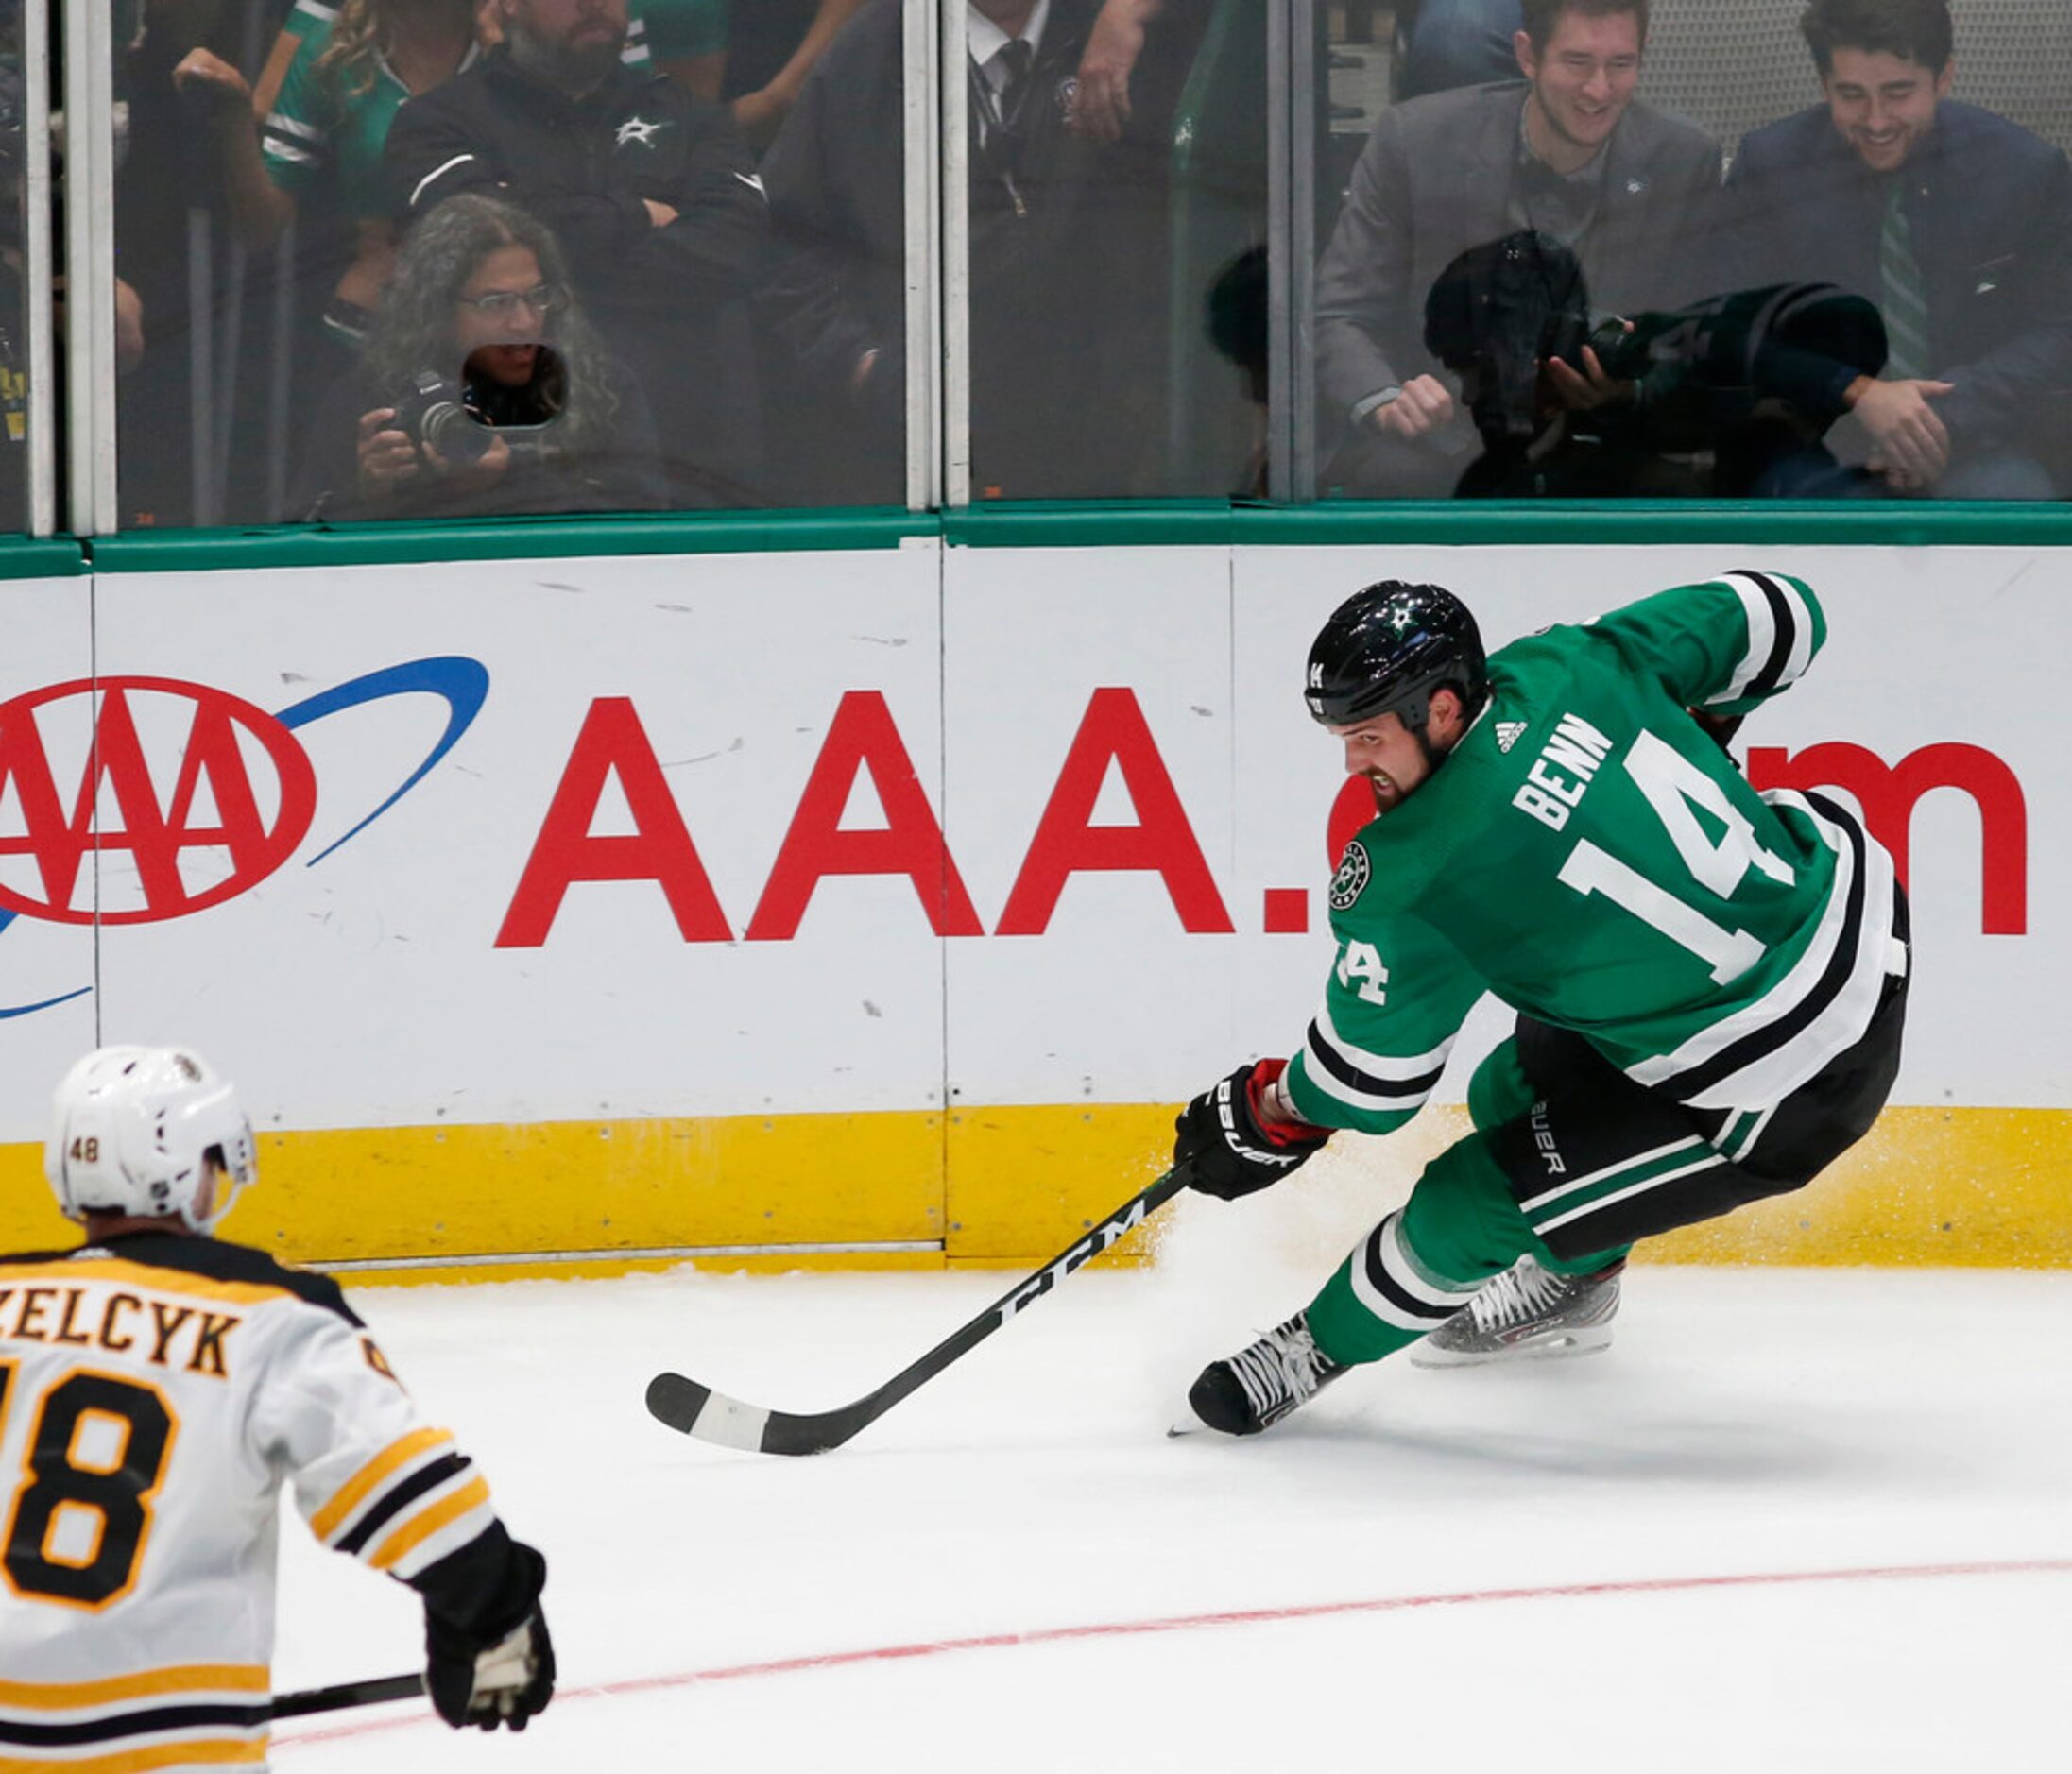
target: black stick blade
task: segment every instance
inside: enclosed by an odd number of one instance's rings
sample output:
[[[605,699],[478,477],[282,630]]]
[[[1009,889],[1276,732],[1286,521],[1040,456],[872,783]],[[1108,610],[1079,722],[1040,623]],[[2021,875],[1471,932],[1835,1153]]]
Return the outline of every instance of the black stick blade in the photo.
[[[671,1371],[655,1375],[646,1391],[646,1407],[655,1418],[677,1432],[740,1450],[787,1456],[817,1455],[839,1447],[1049,1292],[1061,1280],[1113,1245],[1188,1185],[1184,1172],[1174,1168],[1115,1210],[1104,1221],[882,1385],[850,1404],[821,1413],[796,1414],[749,1406]]]
[[[783,1456],[810,1456],[839,1448],[882,1409],[881,1395],[827,1413],[795,1414],[748,1405],[673,1372],[664,1372],[652,1378],[645,1395],[649,1413],[668,1427],[704,1441],[739,1450]]]
[[[648,1410],[659,1421],[681,1433],[720,1445],[754,1452],[769,1451],[764,1435],[771,1412],[741,1403],[675,1373],[663,1373],[653,1377],[645,1394]]]

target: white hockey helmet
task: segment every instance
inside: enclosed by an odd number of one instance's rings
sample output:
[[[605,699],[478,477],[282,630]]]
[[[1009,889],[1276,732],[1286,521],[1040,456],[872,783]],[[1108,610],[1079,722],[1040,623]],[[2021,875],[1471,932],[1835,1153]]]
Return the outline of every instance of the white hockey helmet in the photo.
[[[74,1066],[57,1090],[51,1131],[45,1148],[45,1172],[62,1211],[76,1221],[94,1212],[148,1217],[175,1215],[194,1232],[209,1233],[257,1171],[253,1135],[230,1083],[191,1049],[112,1046],[91,1052]],[[208,1157],[217,1157],[223,1172],[211,1186]]]

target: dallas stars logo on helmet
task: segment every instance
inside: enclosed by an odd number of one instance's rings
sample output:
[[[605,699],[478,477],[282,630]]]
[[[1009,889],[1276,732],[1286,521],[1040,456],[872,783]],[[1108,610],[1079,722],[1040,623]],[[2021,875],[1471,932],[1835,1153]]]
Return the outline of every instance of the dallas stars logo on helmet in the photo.
[[[1363,844],[1356,839],[1348,844],[1329,888],[1328,901],[1332,911],[1343,912],[1348,910],[1355,904],[1370,878],[1371,863]]]

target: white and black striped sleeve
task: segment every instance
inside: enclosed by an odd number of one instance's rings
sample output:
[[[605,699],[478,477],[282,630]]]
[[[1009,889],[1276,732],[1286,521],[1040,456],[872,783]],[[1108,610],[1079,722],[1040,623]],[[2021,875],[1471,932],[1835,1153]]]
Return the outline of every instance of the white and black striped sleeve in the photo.
[[[1788,575],[1737,570],[1722,580],[1739,602],[1744,634],[1726,683],[1700,700],[1704,707],[1733,712],[1763,701],[1789,687],[1805,672],[1825,635],[1820,606],[1807,587]]]
[[[1655,677],[1681,705],[1725,716],[1745,713],[1797,681],[1825,641],[1825,618],[1816,595],[1801,578],[1767,570],[1737,570],[1707,583],[1675,588],[1613,611],[1589,625],[1589,632],[1613,641],[1632,667]]]
[[[1288,1086],[1297,1113],[1315,1125],[1383,1134],[1406,1123],[1424,1103],[1439,1082],[1455,1036],[1483,987],[1454,950],[1412,918],[1364,926],[1348,921],[1340,927],[1341,944],[1325,997],[1288,1068]]]

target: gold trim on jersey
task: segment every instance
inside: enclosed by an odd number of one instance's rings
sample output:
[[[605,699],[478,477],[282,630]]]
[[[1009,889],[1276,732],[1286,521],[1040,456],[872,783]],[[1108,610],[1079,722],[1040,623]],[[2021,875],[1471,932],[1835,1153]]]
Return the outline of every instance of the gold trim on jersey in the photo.
[[[214,1302],[255,1305],[278,1300],[298,1300],[301,1297],[283,1285],[224,1280],[116,1257],[71,1259],[0,1268],[0,1284],[11,1286],[85,1279],[120,1281],[160,1292]]]
[[[148,1774],[166,1768],[264,1765],[269,1748],[266,1736],[248,1740],[228,1739],[173,1742],[55,1763],[48,1759],[26,1760],[0,1756],[0,1774]]]
[[[453,1441],[451,1431],[437,1427],[424,1427],[412,1432],[387,1446],[354,1473],[310,1519],[310,1529],[319,1541],[329,1542],[344,1522],[383,1482],[425,1451]]]
[[[490,1495],[486,1480],[477,1475],[465,1486],[418,1513],[393,1531],[366,1561],[375,1570],[386,1571],[418,1544],[475,1509],[488,1504]]]
[[[270,1667],[263,1664],[203,1664],[166,1666],[128,1675],[77,1682],[27,1683],[0,1680],[0,1706],[54,1710],[88,1708],[114,1701],[174,1695],[234,1692],[270,1694]]]

